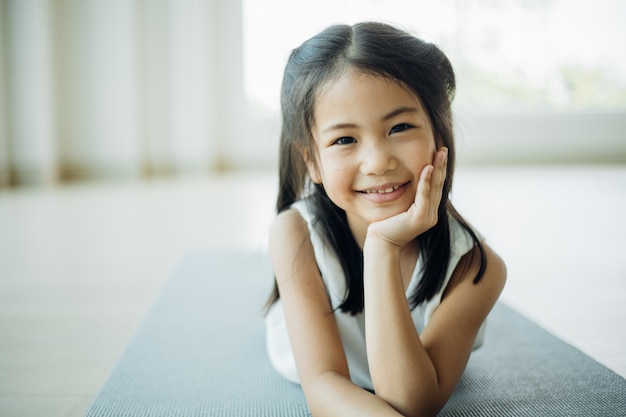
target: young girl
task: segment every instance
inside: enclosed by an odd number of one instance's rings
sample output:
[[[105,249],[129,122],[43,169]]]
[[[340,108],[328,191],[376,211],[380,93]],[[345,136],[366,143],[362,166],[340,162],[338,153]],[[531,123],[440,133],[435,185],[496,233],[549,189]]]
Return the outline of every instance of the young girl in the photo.
[[[455,166],[451,107],[456,81],[449,61],[438,48],[397,29],[380,23],[364,23],[351,26],[332,26],[293,50],[285,70],[281,96],[283,120],[280,147],[280,179],[276,218],[270,233],[270,252],[277,283],[266,318],[267,347],[270,360],[279,373],[302,386],[313,416],[413,416],[436,415],[449,399],[464,370],[472,349],[481,345],[484,321],[502,290],[506,275],[504,263],[463,219],[448,200]]]

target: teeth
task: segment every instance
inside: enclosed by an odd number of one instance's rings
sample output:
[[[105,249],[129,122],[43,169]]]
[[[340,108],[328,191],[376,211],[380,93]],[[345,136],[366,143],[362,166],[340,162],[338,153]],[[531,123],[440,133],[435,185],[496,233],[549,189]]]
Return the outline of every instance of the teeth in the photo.
[[[396,186],[394,187],[390,187],[386,189],[382,190],[366,190],[365,192],[370,194],[375,193],[383,194],[390,193],[400,188],[400,186]]]

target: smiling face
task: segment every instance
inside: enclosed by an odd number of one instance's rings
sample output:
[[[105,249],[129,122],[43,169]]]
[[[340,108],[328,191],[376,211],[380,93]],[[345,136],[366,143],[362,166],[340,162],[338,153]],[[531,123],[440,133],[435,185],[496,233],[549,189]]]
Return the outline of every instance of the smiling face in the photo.
[[[422,169],[432,162],[436,147],[430,120],[419,99],[411,90],[395,80],[351,69],[339,78],[326,85],[316,97],[312,133],[317,149],[316,158],[307,158],[310,175],[314,183],[321,183],[332,201],[346,212],[348,221],[355,237],[363,237],[370,222],[382,220],[407,210],[414,201],[417,185]]]

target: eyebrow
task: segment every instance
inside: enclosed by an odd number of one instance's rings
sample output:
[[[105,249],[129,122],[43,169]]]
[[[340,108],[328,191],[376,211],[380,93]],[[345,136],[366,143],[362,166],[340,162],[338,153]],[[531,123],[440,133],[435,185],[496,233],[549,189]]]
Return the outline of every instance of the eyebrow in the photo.
[[[395,109],[382,117],[381,121],[386,121],[394,117],[404,113],[416,113],[420,111],[417,107],[404,106]],[[327,132],[334,130],[349,128],[354,128],[358,125],[351,123],[338,123],[327,127],[322,131]]]

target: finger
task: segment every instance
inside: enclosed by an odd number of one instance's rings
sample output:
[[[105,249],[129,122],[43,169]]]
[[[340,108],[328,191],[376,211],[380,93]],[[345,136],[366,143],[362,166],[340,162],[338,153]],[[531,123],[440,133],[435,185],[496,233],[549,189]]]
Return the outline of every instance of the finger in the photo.
[[[433,174],[435,170],[433,165],[428,165],[423,168],[421,174],[420,172],[420,177],[418,185],[418,189],[416,195],[416,201],[418,197],[429,199],[430,195]]]
[[[416,218],[421,219],[428,215],[430,207],[431,189],[432,176],[435,168],[431,165],[427,165],[421,171],[417,189],[415,197],[414,206],[416,210]]]
[[[433,164],[434,166],[433,177],[431,181],[431,198],[433,203],[438,206],[443,192],[443,188],[445,181],[447,170],[447,158],[448,152],[447,148],[443,147],[435,154]]]
[[[447,163],[448,157],[448,150],[445,146],[439,149],[434,158],[433,164],[437,171],[437,186],[441,182],[441,186],[445,180]]]

